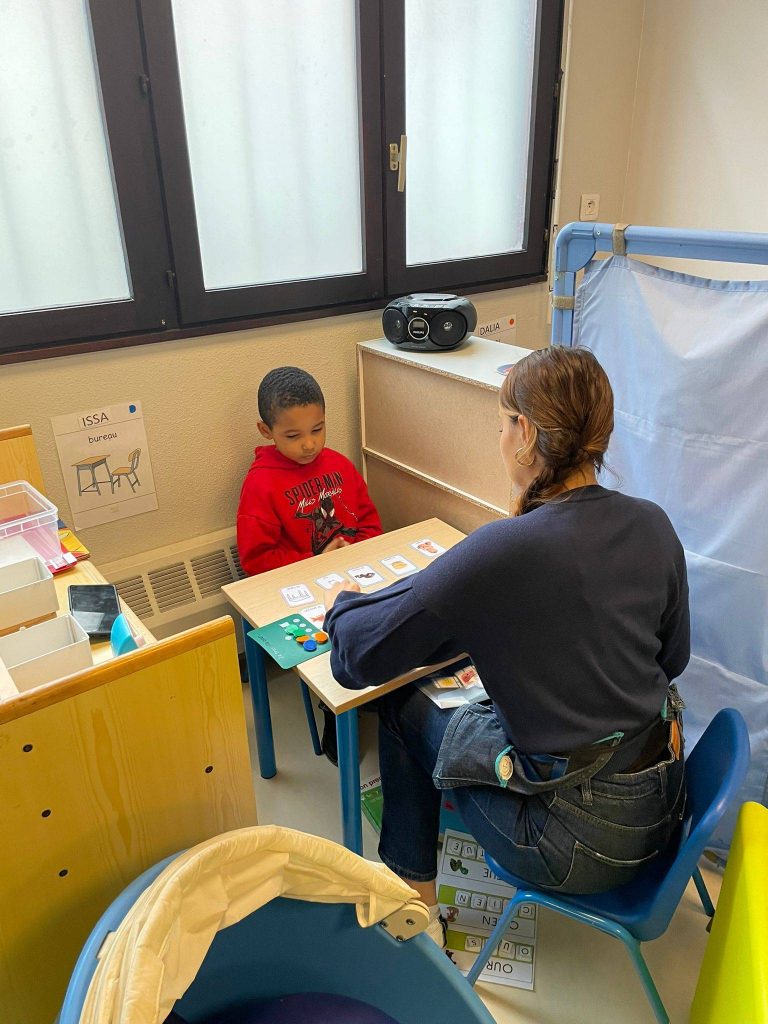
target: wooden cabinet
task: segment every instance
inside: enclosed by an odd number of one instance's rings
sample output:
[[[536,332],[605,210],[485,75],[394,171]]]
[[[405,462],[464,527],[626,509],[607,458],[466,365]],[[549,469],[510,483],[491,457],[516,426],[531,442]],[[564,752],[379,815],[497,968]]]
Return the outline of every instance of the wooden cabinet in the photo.
[[[451,352],[403,352],[384,339],[358,344],[358,361],[364,474],[387,531],[431,517],[437,517],[466,533],[489,521],[509,515],[511,491],[498,450],[498,396],[504,373],[500,369],[528,355],[530,350],[472,336],[463,347]]]

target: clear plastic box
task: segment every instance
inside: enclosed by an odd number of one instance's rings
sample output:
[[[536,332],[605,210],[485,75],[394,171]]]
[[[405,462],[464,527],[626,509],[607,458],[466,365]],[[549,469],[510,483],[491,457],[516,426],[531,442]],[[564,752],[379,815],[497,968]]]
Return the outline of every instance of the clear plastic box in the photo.
[[[6,564],[38,555],[50,568],[62,565],[62,553],[58,533],[58,509],[26,481],[17,481],[0,485],[0,564]]]

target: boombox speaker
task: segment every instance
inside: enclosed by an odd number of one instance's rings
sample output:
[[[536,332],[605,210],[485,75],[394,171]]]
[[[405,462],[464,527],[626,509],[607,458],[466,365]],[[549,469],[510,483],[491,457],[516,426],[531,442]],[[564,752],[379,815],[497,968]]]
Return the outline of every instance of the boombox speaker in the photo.
[[[412,351],[430,351],[454,349],[461,345],[477,324],[477,312],[470,300],[454,295],[425,293],[405,296],[394,300],[384,309],[382,316],[383,331],[387,339],[399,348]]]

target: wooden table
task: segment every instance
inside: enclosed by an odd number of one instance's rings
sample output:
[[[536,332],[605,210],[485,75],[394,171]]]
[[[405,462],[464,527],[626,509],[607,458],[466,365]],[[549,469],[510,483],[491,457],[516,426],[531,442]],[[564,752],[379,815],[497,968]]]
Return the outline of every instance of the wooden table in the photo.
[[[54,574],[54,582],[59,603],[59,614],[69,613],[68,590],[69,585],[102,585],[108,583],[91,560],[82,560],[70,569]],[[121,600],[121,610],[129,621],[134,632],[148,642],[154,642],[154,637],[127,605]],[[94,665],[102,664],[113,657],[110,640],[91,642],[91,651]]]
[[[368,563],[384,577],[384,582],[364,589],[366,593],[381,589],[403,577],[396,577],[379,560],[397,554],[403,555],[420,569],[434,561],[411,547],[412,543],[429,537],[447,550],[465,537],[463,533],[437,519],[430,519],[380,536],[227,585],[222,588],[227,599],[244,619],[245,648],[254,713],[260,773],[264,779],[276,775],[276,766],[264,652],[248,635],[250,628],[263,626],[292,613],[301,614],[302,607],[289,608],[280,592],[284,588],[301,582],[309,587],[317,604],[325,604],[325,592],[316,581],[334,571],[345,577],[347,569]],[[314,727],[308,688],[321,698],[336,716],[343,843],[352,851],[362,854],[362,825],[361,816],[357,708],[380,696],[428,673],[435,666],[421,667],[378,686],[355,690],[344,688],[332,677],[329,652],[296,666],[308,712]],[[316,754],[320,752],[315,728],[313,739]]]

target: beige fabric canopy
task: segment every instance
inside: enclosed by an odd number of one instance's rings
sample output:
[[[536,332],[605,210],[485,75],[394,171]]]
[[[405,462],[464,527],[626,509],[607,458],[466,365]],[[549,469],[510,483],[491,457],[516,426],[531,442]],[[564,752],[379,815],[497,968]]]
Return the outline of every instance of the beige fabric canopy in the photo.
[[[277,826],[258,826],[230,832],[200,844],[173,860],[141,896],[99,952],[99,962],[86,997],[79,1024],[160,1024],[193,981],[215,934],[278,896],[325,903],[355,903],[358,922],[364,928],[388,918],[388,927],[399,937],[408,938],[424,929],[429,915],[418,894],[384,866],[364,860],[334,842]]]

